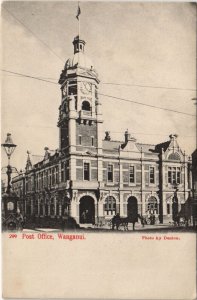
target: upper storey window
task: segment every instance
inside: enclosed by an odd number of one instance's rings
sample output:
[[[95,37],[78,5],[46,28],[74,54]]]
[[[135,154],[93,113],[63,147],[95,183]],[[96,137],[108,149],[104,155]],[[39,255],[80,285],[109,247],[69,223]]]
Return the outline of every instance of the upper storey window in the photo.
[[[154,184],[155,182],[155,171],[154,167],[150,167],[149,172],[149,180],[150,184]]]
[[[82,106],[82,110],[86,111],[90,111],[90,103],[87,101],[83,101]]]
[[[112,164],[108,164],[107,171],[107,178],[108,182],[113,182],[113,165]]]
[[[71,95],[73,94],[74,95],[78,94],[77,93],[77,85],[75,84],[73,85],[69,85],[68,90],[68,94]]]
[[[173,184],[180,184],[181,182],[181,171],[179,167],[168,167],[168,183]]]
[[[86,162],[84,164],[84,180],[88,180],[89,182],[90,178],[90,164]]]
[[[131,183],[135,183],[135,171],[134,166],[130,166],[129,169],[129,182]]]

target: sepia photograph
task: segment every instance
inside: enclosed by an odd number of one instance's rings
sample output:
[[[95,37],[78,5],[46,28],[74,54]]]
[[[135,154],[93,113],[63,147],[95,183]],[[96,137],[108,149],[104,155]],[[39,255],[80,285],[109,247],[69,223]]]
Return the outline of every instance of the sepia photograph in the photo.
[[[197,164],[196,111],[197,107],[196,84],[196,2],[165,2],[37,1],[6,1],[1,4],[2,20],[2,44],[1,159],[1,209],[5,287],[5,297],[44,298],[61,298],[74,297],[78,298],[145,299],[195,299],[195,247],[197,216]],[[62,288],[51,292],[50,283],[52,279],[48,279],[50,294],[43,287],[37,290],[27,291],[22,284],[25,272],[18,287],[16,282],[19,259],[16,264],[15,275],[8,276],[10,266],[8,253],[14,244],[18,252],[12,254],[11,262],[18,258],[22,245],[29,249],[40,249],[43,257],[44,249],[52,248],[55,254],[61,240],[70,244],[68,257],[62,255],[65,264],[70,264],[69,258],[76,249],[73,243],[80,243],[82,256],[86,242],[91,249],[97,246],[95,257],[99,258],[100,240],[105,244],[109,238],[109,249],[116,252],[119,241],[128,252],[132,249],[148,248],[146,254],[154,252],[150,243],[165,243],[166,252],[173,247],[169,255],[174,258],[176,248],[180,246],[180,256],[186,259],[187,247],[191,246],[191,255],[183,277],[190,276],[191,283],[182,292],[183,278],[179,282],[179,289],[175,284],[164,292],[163,288],[152,293],[152,282],[144,296],[139,289],[140,281],[135,278],[137,290],[115,292],[116,281],[111,282],[112,292],[106,288],[93,294],[82,286],[80,293]],[[8,284],[14,276],[15,287],[12,294]],[[120,260],[122,251],[116,253],[113,262]],[[88,272],[88,278],[100,272],[100,267],[92,273]],[[127,262],[126,274],[130,274],[131,262]],[[185,263],[184,259],[175,263],[183,268]],[[100,265],[110,255],[106,252]],[[37,282],[34,269],[32,282]],[[154,265],[149,274],[156,270]],[[123,280],[126,285],[131,281]],[[165,264],[163,259],[158,264]]]

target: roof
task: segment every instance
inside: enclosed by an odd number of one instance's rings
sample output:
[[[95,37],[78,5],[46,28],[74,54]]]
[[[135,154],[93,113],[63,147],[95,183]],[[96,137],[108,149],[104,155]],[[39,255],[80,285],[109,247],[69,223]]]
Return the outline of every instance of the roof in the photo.
[[[119,141],[115,141],[109,140],[111,141],[105,140],[103,140],[103,150],[106,151],[104,150],[118,152],[119,148],[119,146],[124,142]]]
[[[120,145],[125,143],[122,141],[117,141],[109,140],[111,141],[105,140],[103,140],[103,150],[110,151],[118,152]],[[157,152],[155,149],[156,146],[152,144],[148,144],[136,143],[136,146],[140,152],[142,148],[142,152],[146,153],[150,153]]]
[[[91,69],[91,68],[93,65],[92,61],[87,57],[87,55],[82,52],[78,52],[77,54],[76,52],[72,58],[68,60],[68,64],[70,64],[69,68],[70,67],[79,66],[83,68]]]
[[[137,148],[141,151],[142,149],[142,152],[149,153],[149,152],[153,153],[151,152],[156,152],[155,149],[155,145],[151,144],[148,144],[136,143]]]

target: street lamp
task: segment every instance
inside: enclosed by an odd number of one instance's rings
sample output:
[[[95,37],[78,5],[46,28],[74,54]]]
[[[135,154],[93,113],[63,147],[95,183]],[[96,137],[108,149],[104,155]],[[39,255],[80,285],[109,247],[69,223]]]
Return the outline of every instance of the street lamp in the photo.
[[[13,143],[11,136],[11,134],[9,133],[7,133],[7,137],[5,141],[6,142],[0,145],[4,148],[4,149],[8,158],[7,172],[6,173],[8,177],[8,183],[6,193],[10,194],[11,184],[11,180],[12,168],[10,164],[10,160],[11,156],[15,149],[17,145]]]
[[[178,189],[179,184],[174,184],[173,186],[175,190],[174,193],[174,195],[172,199],[172,217],[173,221],[175,221],[177,217],[178,211],[178,199],[177,195]]]

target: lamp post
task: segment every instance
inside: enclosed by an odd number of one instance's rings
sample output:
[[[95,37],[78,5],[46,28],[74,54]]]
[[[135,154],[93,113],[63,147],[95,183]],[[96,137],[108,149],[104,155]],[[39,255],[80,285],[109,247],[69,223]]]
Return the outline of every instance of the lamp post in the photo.
[[[8,181],[6,193],[9,194],[10,194],[11,186],[11,180],[12,168],[10,164],[10,160],[11,156],[15,149],[17,145],[13,143],[13,141],[11,137],[11,134],[9,133],[7,133],[7,137],[4,143],[0,145],[4,148],[4,149],[8,158],[7,172],[6,172],[8,179]]]
[[[178,211],[178,196],[177,198],[178,187],[179,185],[178,184],[174,184],[174,190],[175,188],[174,195],[172,201],[173,201],[172,206],[172,217],[173,221],[175,221],[177,217]]]

